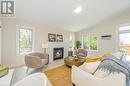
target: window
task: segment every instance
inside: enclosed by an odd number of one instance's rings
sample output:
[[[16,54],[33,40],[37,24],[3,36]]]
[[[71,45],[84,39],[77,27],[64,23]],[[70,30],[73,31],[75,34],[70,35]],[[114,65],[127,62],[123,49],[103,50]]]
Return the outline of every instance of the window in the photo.
[[[30,27],[22,26],[18,26],[17,29],[17,53],[20,54],[24,54],[32,51],[33,39],[33,34],[32,36],[33,33],[31,28]]]
[[[86,34],[84,36],[83,34],[83,39],[82,43],[83,41],[82,45],[84,49],[91,50],[97,50],[97,35],[95,34]]]
[[[120,27],[119,30],[119,50],[124,51],[128,53],[129,56],[130,54],[130,40],[129,42],[130,38],[130,26],[123,26],[125,27]]]

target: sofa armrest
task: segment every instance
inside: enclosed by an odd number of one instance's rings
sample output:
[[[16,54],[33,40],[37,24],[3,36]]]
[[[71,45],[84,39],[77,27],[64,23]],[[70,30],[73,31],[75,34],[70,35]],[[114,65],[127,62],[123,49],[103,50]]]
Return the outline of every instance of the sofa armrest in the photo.
[[[102,82],[102,79],[100,78],[98,78],[87,72],[86,72],[79,68],[75,66],[72,66],[72,77],[71,78],[73,83],[77,86],[87,86],[85,85],[92,86],[100,86],[100,82]],[[94,83],[93,84],[93,82],[94,82]]]
[[[47,78],[45,74],[43,73],[36,73],[31,75],[30,75],[23,79],[19,81],[15,84],[12,86],[52,86],[50,82]]]

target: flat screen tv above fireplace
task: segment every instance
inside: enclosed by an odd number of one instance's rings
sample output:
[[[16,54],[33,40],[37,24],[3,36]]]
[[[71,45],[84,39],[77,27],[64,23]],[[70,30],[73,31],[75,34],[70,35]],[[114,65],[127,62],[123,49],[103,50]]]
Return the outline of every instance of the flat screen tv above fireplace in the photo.
[[[62,47],[58,48],[53,48],[53,60],[56,60],[64,58],[64,48]]]

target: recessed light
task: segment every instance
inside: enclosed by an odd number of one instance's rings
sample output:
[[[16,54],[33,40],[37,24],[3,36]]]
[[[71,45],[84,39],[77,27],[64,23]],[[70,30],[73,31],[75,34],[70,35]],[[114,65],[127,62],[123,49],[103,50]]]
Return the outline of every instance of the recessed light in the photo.
[[[82,8],[83,7],[79,6],[74,9],[74,13],[81,13],[82,12]]]

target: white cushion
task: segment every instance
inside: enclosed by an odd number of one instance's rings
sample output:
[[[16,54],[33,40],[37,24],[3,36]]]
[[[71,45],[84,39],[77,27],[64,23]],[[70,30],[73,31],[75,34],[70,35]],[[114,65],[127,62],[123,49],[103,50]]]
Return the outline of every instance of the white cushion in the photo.
[[[98,77],[99,78],[103,78],[109,75],[109,71],[100,69],[101,70],[97,70],[94,74],[94,76]]]
[[[50,82],[44,73],[36,73],[32,74],[19,81],[15,84],[12,86],[52,86]]]
[[[84,64],[80,66],[81,69],[92,74],[92,72],[93,74],[99,65],[100,63],[100,61],[99,61],[97,62],[84,63]]]
[[[120,52],[117,52],[112,55],[119,59],[122,59],[124,55],[124,54]]]

